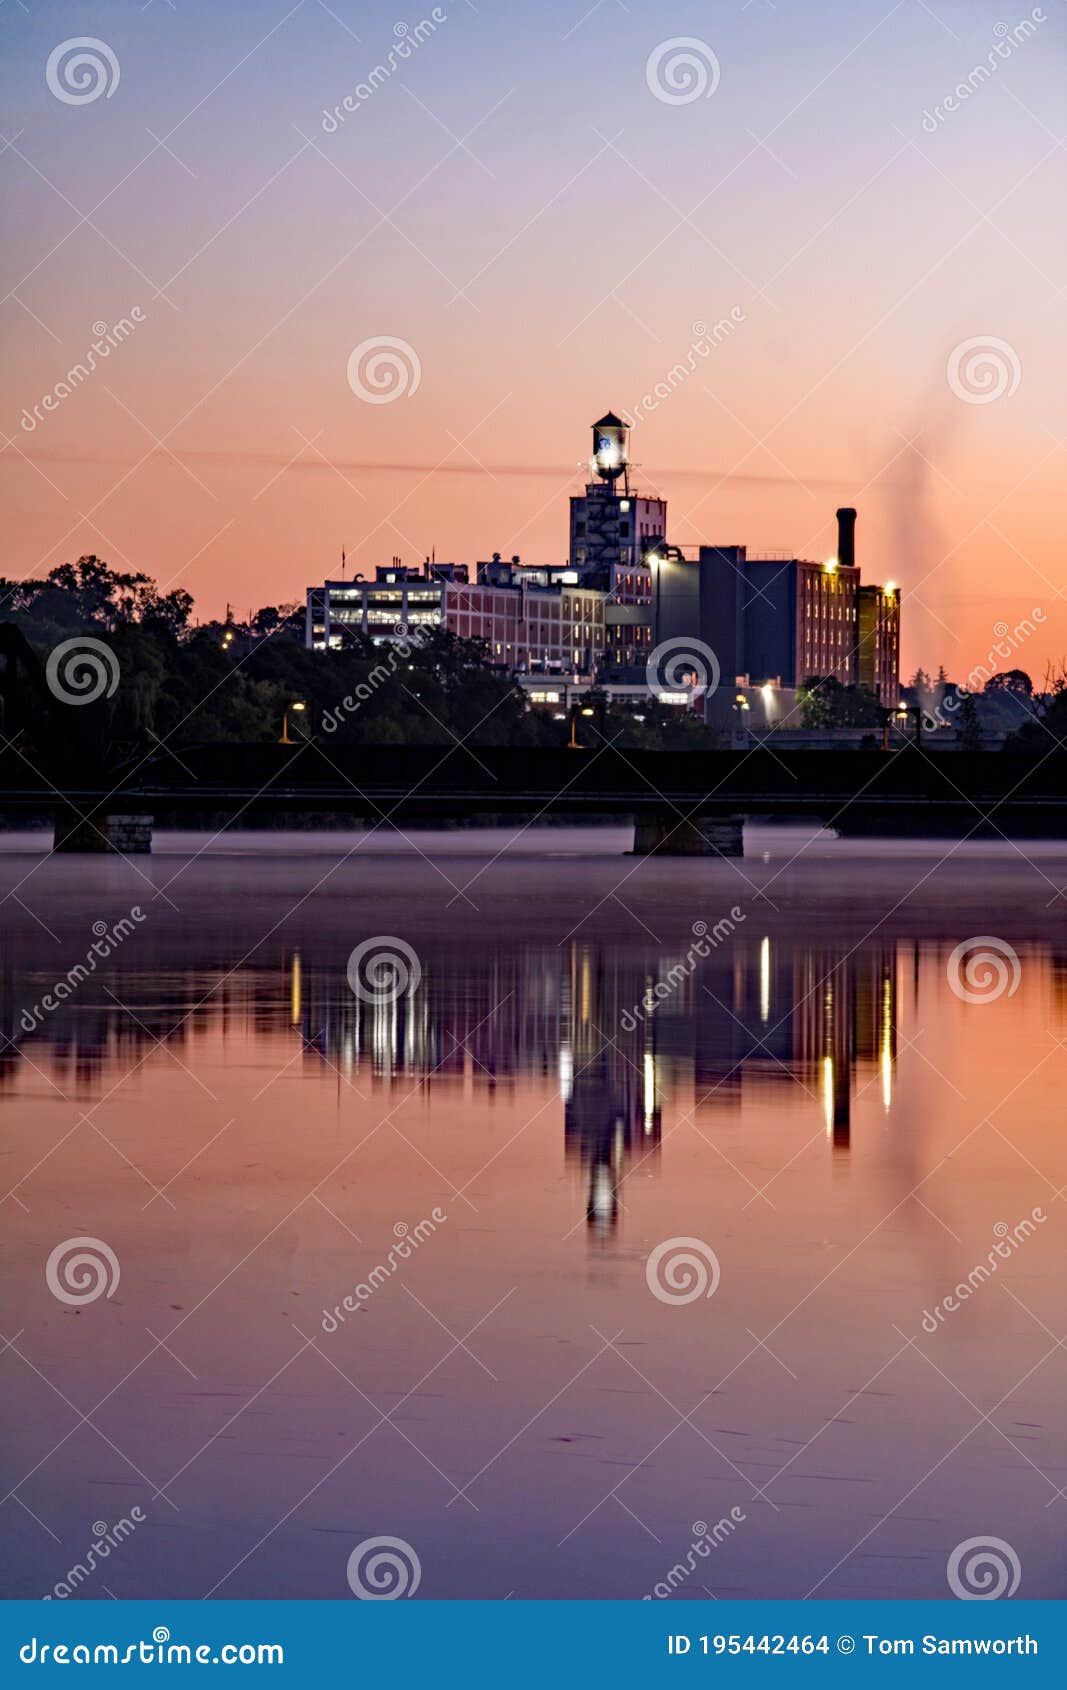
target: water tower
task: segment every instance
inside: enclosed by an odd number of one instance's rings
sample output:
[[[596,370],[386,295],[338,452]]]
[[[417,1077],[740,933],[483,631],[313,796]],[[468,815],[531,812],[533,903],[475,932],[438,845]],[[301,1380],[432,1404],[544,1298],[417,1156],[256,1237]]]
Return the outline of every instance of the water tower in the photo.
[[[627,423],[610,411],[593,424],[593,466],[599,478],[613,485],[621,475],[626,487],[627,481],[629,442],[629,429]]]

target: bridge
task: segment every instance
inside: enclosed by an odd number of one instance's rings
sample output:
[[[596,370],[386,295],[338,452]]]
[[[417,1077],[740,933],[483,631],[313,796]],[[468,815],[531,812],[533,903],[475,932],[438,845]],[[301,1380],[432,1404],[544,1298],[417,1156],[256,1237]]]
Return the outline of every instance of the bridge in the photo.
[[[580,750],[467,746],[340,746],[322,738],[288,744],[161,746],[104,774],[92,774],[72,756],[59,757],[39,772],[13,748],[0,753],[0,815],[52,816],[58,850],[150,850],[153,821],[217,826],[226,817],[250,822],[272,814],[342,814],[374,823],[553,816],[633,819],[637,854],[741,855],[744,819],[758,817],[816,819],[846,834],[921,834],[1067,837],[1067,750],[1029,757],[1006,753],[933,753],[911,744],[894,751],[623,751],[607,743]]]

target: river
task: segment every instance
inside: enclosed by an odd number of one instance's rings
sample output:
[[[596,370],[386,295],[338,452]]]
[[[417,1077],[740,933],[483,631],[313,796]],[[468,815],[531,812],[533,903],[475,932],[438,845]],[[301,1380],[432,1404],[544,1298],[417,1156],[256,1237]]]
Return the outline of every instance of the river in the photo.
[[[621,829],[382,834],[159,835],[151,858],[49,857],[44,836],[0,837],[0,1110],[3,1120],[3,1592],[5,1596],[351,1598],[355,1552],[379,1537],[421,1598],[939,1597],[951,1594],[969,1541],[994,1539],[997,1570],[1022,1597],[1064,1597],[1064,1207],[1067,1074],[1067,845],[836,840],[808,829],[752,827],[742,862],[634,859]]]

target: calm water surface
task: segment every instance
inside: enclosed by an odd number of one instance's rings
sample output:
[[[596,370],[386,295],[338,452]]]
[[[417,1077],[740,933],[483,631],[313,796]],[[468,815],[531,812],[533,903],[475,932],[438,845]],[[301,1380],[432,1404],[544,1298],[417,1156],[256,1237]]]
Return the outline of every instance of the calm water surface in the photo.
[[[4,1253],[3,1594],[41,1597],[85,1557],[97,1528],[144,1513],[134,1532],[76,1587],[79,1597],[349,1597],[348,1554],[366,1537],[396,1536],[415,1549],[425,1597],[640,1597],[669,1578],[675,1600],[730,1596],[943,1597],[950,1552],[972,1536],[1002,1538],[1019,1558],[1021,1596],[1064,1596],[1065,1436],[1063,1105],[1067,1085],[1067,848],[848,845],[779,828],[751,831],[743,864],[635,861],[615,831],[526,835],[414,835],[414,844],[289,835],[217,845],[173,836],[137,864],[43,857],[37,840],[9,836],[0,855],[0,1095]],[[359,1000],[345,974],[352,948],[382,934],[404,939],[422,970],[416,989],[379,1006]],[[44,1268],[55,1246],[78,1237],[105,1242],[121,1270],[112,1295],[72,1306],[53,1295]],[[970,1002],[952,988],[953,948],[981,934],[1001,943],[1005,974]],[[144,919],[52,1010],[44,997],[134,905]],[[678,1249],[696,1255],[708,1287],[669,1272]],[[670,1243],[658,1281],[647,1260]]]

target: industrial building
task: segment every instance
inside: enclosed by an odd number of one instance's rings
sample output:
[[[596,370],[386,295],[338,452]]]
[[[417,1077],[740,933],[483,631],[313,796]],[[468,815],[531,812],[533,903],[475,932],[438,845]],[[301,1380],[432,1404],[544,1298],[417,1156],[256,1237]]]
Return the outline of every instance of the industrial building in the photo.
[[[355,633],[386,641],[421,627],[442,627],[461,637],[484,641],[491,660],[523,677],[553,676],[577,683],[637,683],[652,652],[665,643],[696,642],[695,651],[712,651],[728,698],[736,687],[788,693],[815,677],[863,686],[892,706],[899,696],[900,588],[861,584],[855,549],[856,510],[839,508],[837,555],[822,562],[790,556],[749,555],[745,545],[705,545],[687,550],[667,542],[667,501],[632,486],[628,424],[611,411],[594,423],[589,481],[571,500],[568,562],[535,566],[497,555],[472,567],[428,561],[415,568],[395,560],[376,569],[374,581],[329,581],[307,592],[306,643],[312,649],[338,648]]]

